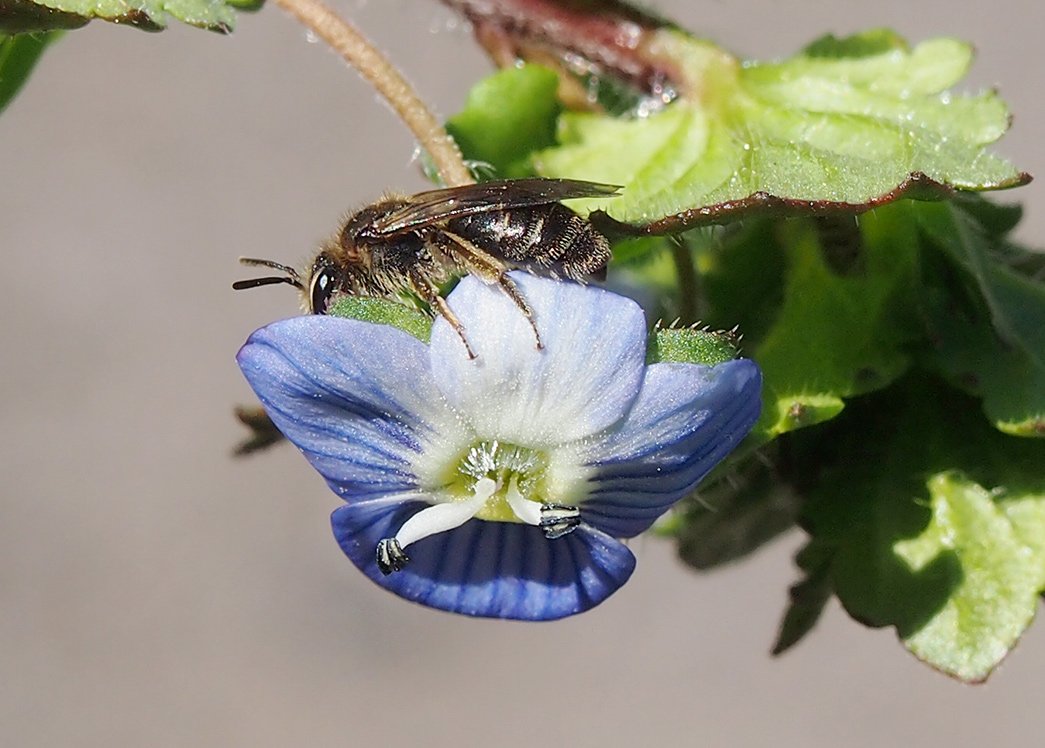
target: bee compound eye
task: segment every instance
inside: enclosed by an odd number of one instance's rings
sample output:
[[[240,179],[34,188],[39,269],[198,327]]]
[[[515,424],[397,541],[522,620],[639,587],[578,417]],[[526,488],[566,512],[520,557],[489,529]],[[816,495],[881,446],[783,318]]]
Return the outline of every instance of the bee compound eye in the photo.
[[[338,286],[339,274],[333,267],[322,267],[314,274],[311,285],[310,294],[310,304],[313,314],[325,314],[331,297]]]

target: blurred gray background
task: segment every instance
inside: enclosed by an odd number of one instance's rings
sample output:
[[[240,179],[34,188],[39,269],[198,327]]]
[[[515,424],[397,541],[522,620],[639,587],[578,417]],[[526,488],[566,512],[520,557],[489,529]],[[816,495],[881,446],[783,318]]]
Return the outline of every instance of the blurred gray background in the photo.
[[[284,447],[250,460],[232,461],[229,448],[245,434],[230,416],[231,404],[251,400],[232,358],[250,330],[296,312],[297,298],[287,287],[232,293],[241,253],[299,263],[346,211],[393,187],[411,191],[425,186],[411,160],[413,141],[384,105],[332,54],[274,7],[242,19],[231,38],[176,26],[157,36],[98,22],[70,34],[47,54],[24,92],[0,119],[0,249],[2,253],[0,417],[0,744],[5,746],[572,745],[830,746],[1032,744],[1045,730],[1040,690],[1045,669],[1045,625],[1036,626],[985,687],[967,688],[929,670],[900,648],[892,631],[866,631],[832,605],[815,634],[781,660],[768,657],[802,536],[794,532],[740,564],[703,577],[679,565],[668,542],[646,537],[632,544],[640,562],[632,581],[599,609],[562,623],[535,625],[468,620],[411,605],[372,586],[344,557],[331,536],[327,517],[339,502],[294,450]],[[1044,176],[1041,36],[1045,15],[1041,3],[880,0],[874,3],[659,0],[657,8],[741,54],[762,58],[786,55],[817,34],[887,25],[914,40],[947,34],[975,41],[980,53],[968,89],[1000,85],[1015,114],[1013,130],[998,148],[1025,169]],[[433,0],[374,0],[337,4],[388,51],[441,114],[453,113],[488,64],[465,29]],[[1045,245],[1045,181],[1003,197],[1027,201],[1023,238]]]

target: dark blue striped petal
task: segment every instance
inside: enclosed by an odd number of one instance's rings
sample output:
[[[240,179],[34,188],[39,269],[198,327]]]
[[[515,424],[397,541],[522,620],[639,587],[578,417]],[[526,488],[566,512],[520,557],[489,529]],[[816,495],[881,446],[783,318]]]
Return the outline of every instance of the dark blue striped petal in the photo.
[[[411,561],[403,570],[386,576],[377,568],[375,552],[379,540],[394,536],[405,520],[428,505],[418,502],[381,501],[342,506],[331,515],[334,533],[345,554],[375,583],[402,597],[427,606],[471,616],[537,621],[558,619],[587,610],[603,601],[628,580],[635,566],[634,556],[622,543],[585,525],[565,537],[549,541],[539,528],[519,523],[493,522],[473,519],[456,529],[427,537],[404,549]]]
[[[589,496],[581,507],[583,520],[615,537],[631,537],[647,529],[665,510],[694,489],[702,478],[745,437],[760,415],[761,372],[753,361],[742,359],[710,367],[690,364],[665,363],[649,366],[638,398],[621,427],[585,447],[581,460],[596,467]]]
[[[461,439],[450,413],[431,381],[427,346],[396,328],[324,316],[304,316],[277,322],[253,333],[237,356],[244,374],[279,430],[293,442],[340,496],[347,501],[365,500],[417,490],[414,460],[430,443]]]

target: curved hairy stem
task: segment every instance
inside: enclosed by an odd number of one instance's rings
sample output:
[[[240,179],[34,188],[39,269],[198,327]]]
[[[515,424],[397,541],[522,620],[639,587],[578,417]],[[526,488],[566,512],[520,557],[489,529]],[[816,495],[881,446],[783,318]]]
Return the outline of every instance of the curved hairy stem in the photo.
[[[391,62],[364,37],[359,31],[320,0],[275,0],[276,4],[288,12],[336,51],[382,95],[430,156],[443,182],[449,187],[470,184],[475,181],[464,163],[456,144],[435,116]]]

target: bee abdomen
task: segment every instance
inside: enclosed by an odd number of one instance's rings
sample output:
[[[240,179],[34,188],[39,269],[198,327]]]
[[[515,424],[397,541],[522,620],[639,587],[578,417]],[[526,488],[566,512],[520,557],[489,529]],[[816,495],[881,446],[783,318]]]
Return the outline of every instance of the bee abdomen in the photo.
[[[609,243],[589,222],[561,204],[552,204],[531,208],[519,208],[464,217],[452,221],[449,227],[486,251],[516,266],[534,270],[544,270],[572,278],[581,279],[601,271],[610,261]]]

